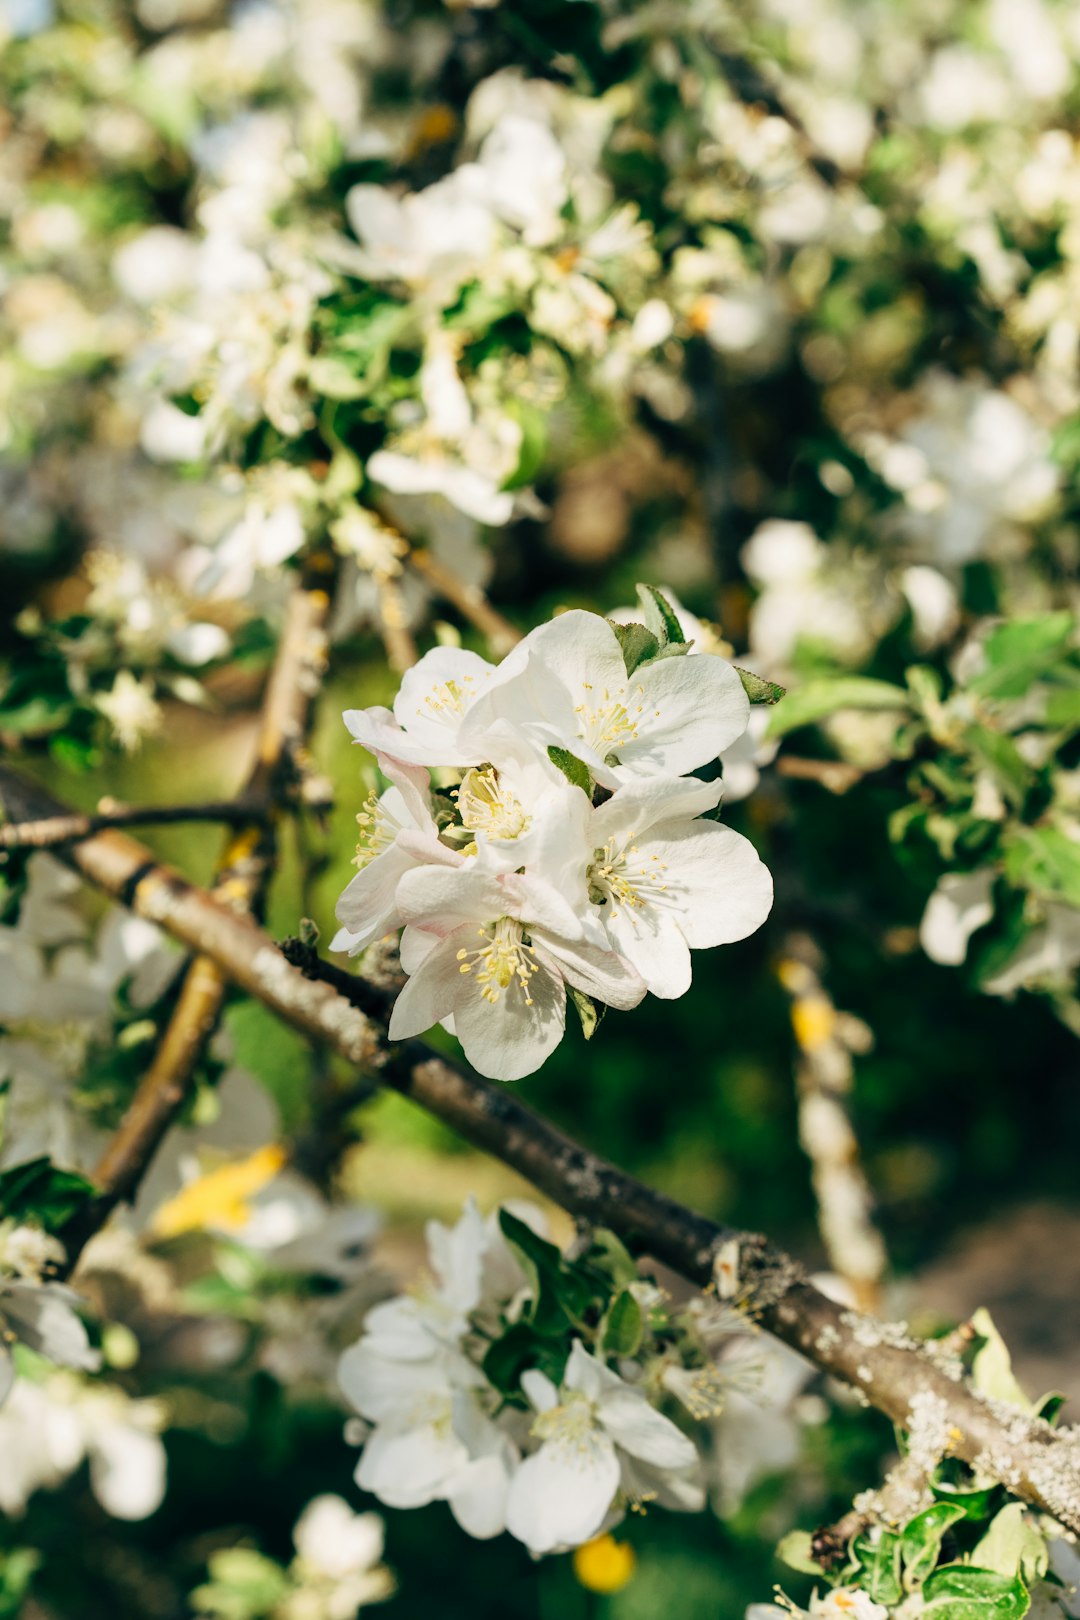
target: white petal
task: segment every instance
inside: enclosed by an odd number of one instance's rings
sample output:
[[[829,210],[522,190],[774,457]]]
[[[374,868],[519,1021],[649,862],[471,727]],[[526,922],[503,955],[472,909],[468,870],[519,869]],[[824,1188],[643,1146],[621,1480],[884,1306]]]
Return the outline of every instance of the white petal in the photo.
[[[398,1434],[379,1428],[367,1440],[355,1476],[359,1488],[370,1491],[388,1506],[399,1508],[416,1508],[444,1496],[456,1476],[468,1463],[468,1455],[463,1445],[448,1431],[430,1424]]]
[[[594,848],[601,848],[610,840],[643,832],[658,822],[694,818],[715,807],[720,802],[724,784],[720,781],[708,783],[695,778],[650,777],[625,783],[592,813],[589,833]]]
[[[646,982],[630,963],[614,952],[602,949],[583,941],[570,941],[538,929],[534,934],[538,955],[552,957],[554,966],[574,986],[611,1007],[625,1010],[638,1005],[646,992]]]
[[[425,922],[432,920],[451,925],[469,920],[479,923],[494,921],[509,914],[514,905],[517,891],[512,883],[504,882],[497,874],[478,868],[474,860],[453,868],[431,865],[415,867],[402,877],[397,894],[397,903],[405,922]]]
[[[399,924],[396,897],[398,885],[403,875],[415,865],[412,856],[395,845],[376,857],[352,878],[339,898],[335,909],[337,917],[355,937],[356,946],[380,937]]]
[[[0,1291],[0,1311],[6,1317],[20,1339],[32,1349],[59,1364],[94,1371],[100,1366],[100,1354],[91,1347],[85,1327],[69,1302],[77,1297],[71,1291],[58,1285],[11,1282]]]
[[[683,900],[676,914],[681,931],[692,949],[705,948],[744,939],[762,925],[771,910],[773,895],[772,877],[749,841],[723,824],[707,821],[659,824],[640,845],[643,854],[656,853],[668,869],[665,877],[672,889],[681,888]]]
[[[404,674],[394,705],[394,716],[415,743],[421,744],[427,749],[426,762],[435,765],[479,763],[479,758],[464,758],[458,744],[458,733],[466,715],[487,687],[494,674],[494,667],[476,654],[460,648],[436,647],[427,653]]]
[[[644,689],[640,700],[646,713],[639,725],[639,736],[618,749],[625,775],[681,775],[718,757],[747,727],[751,707],[735,668],[718,657],[672,657],[639,669],[631,683]]]
[[[972,872],[947,874],[940,879],[926,906],[920,927],[920,941],[925,952],[932,960],[944,965],[956,966],[964,961],[972,934],[992,918],[994,911],[993,898],[994,872],[989,868]]]
[[[680,926],[681,914],[665,907],[645,904],[639,907],[619,903],[604,907],[600,914],[612,945],[640,977],[649,992],[661,999],[678,999],[689,990],[692,979],[690,951]]]
[[[643,1395],[628,1386],[601,1397],[599,1418],[605,1429],[619,1447],[631,1455],[661,1468],[680,1470],[693,1466],[697,1459],[697,1453],[692,1441],[667,1418],[650,1405]]]
[[[537,1070],[562,1040],[565,1026],[565,988],[562,978],[542,964],[528,982],[528,1002],[520,984],[515,980],[491,1002],[484,998],[476,981],[476,971],[458,977],[458,992],[453,1011],[457,1036],[470,1063],[485,1077],[509,1081],[521,1078]],[[456,931],[447,943],[454,949],[469,938],[468,928]]]
[[[388,1032],[391,1040],[396,1041],[420,1034],[454,1011],[460,974],[456,953],[459,948],[476,945],[475,924],[464,924],[441,941],[409,979],[395,1001]]]
[[[450,1508],[459,1525],[469,1534],[478,1539],[490,1539],[502,1533],[506,1525],[506,1510],[510,1476],[506,1462],[501,1456],[491,1455],[471,1460],[458,1476],[447,1494]]]
[[[594,1430],[570,1443],[546,1442],[539,1451],[521,1464],[511,1484],[507,1507],[507,1530],[535,1553],[546,1553],[558,1548],[579,1545],[596,1535],[619,1488],[620,1471],[613,1444],[603,1433]]]
[[[558,1390],[549,1377],[537,1368],[530,1368],[522,1373],[520,1381],[522,1390],[536,1411],[543,1412],[550,1410],[558,1404]]]

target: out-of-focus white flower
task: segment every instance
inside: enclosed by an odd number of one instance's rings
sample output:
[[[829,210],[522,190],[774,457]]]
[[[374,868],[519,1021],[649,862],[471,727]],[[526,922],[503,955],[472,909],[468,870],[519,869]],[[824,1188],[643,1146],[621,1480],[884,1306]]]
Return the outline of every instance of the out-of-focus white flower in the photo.
[[[955,584],[936,569],[926,565],[911,565],[901,572],[898,582],[912,612],[914,640],[921,651],[928,651],[948,641],[958,628],[960,621],[959,599]]]
[[[282,1613],[285,1620],[352,1620],[357,1608],[386,1599],[393,1591],[393,1578],[382,1563],[385,1535],[383,1521],[374,1512],[356,1514],[342,1498],[327,1493],[311,1500],[299,1518],[292,1532],[297,1555],[289,1574],[299,1583],[300,1591],[286,1599]]]
[[[983,982],[982,987],[989,994],[1007,996],[1022,988],[1071,987],[1080,961],[1080,910],[1063,903],[1047,903],[1044,921],[1035,927],[1016,953],[1002,969]]]
[[[143,1520],[155,1511],[163,1499],[166,1482],[166,1455],[158,1434],[165,1417],[157,1401],[131,1400],[119,1390],[105,1385],[83,1383],[67,1375],[55,1375],[38,1384],[22,1378],[0,1412],[0,1445],[5,1465],[0,1472],[0,1509],[9,1515],[22,1515],[34,1491],[59,1487],[85,1460],[89,1460],[91,1489],[105,1512],[121,1520]]]
[[[940,879],[926,906],[920,927],[920,941],[925,952],[933,960],[944,965],[957,966],[965,960],[971,935],[993,918],[994,909],[992,893],[995,877],[993,870],[984,868],[973,872],[947,874]]]
[[[113,276],[123,292],[137,303],[149,306],[165,300],[173,300],[189,289],[194,278],[198,251],[191,234],[174,226],[158,225],[145,229],[118,249],[112,260]]]
[[[744,569],[761,591],[750,613],[750,653],[756,668],[770,674],[787,670],[801,640],[823,645],[846,662],[857,662],[875,643],[875,626],[854,580],[842,577],[829,553],[806,523],[769,519],[756,530],[741,552]]]
[[[390,450],[380,450],[369,458],[366,469],[369,477],[389,490],[402,494],[441,495],[477,522],[494,527],[503,526],[513,514],[514,495],[499,488],[497,481],[463,464],[435,456],[416,457]]]
[[[162,711],[154,696],[153,682],[149,679],[136,677],[130,670],[119,670],[109,691],[94,695],[94,704],[109,722],[116,740],[125,751],[134,751],[147,737],[159,730],[162,720]]]

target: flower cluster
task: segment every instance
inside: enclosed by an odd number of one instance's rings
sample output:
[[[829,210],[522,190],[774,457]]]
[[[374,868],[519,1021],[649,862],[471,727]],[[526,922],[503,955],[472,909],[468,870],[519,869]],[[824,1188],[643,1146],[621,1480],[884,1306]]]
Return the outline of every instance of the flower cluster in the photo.
[[[726,1378],[707,1351],[693,1311],[679,1311],[653,1282],[643,1278],[613,1233],[596,1231],[587,1250],[570,1259],[545,1238],[541,1214],[529,1206],[484,1218],[470,1201],[456,1227],[428,1224],[431,1276],[425,1286],[369,1310],[361,1339],[342,1356],[338,1378],[347,1400],[369,1424],[356,1481],[390,1507],[412,1508],[443,1499],[466,1532],[487,1539],[506,1530],[537,1554],[578,1546],[616,1524],[628,1507],[654,1501],[676,1510],[696,1511],[706,1502],[699,1448],[668,1412],[699,1424],[723,1411]]]
[[[721,658],[690,658],[676,617],[660,593],[644,593],[656,631],[641,624],[618,625],[585,611],[569,611],[528,635],[497,668],[469,651],[437,647],[405,675],[393,710],[349,711],[344,718],[355,739],[373,752],[393,785],[362,813],[357,875],[339,898],[337,948],[355,952],[402,924],[401,961],[410,978],[392,1012],[391,1038],[408,1037],[441,1022],[458,1036],[470,1060],[485,1075],[511,1081],[536,1070],[563,1037],[567,994],[618,1008],[634,1007],[648,991],[664,999],[683,995],[691,984],[690,950],[740,940],[760,926],[771,908],[772,881],[749,841],[712,818],[723,784],[687,774],[714,761],[745,732],[751,708],[738,672]],[[433,789],[430,771],[447,784]]]

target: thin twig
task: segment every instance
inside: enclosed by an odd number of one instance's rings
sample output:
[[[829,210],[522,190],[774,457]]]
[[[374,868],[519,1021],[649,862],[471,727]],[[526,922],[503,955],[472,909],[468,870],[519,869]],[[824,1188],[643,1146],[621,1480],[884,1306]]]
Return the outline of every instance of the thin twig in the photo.
[[[809,936],[793,935],[786,940],[777,976],[791,997],[791,1021],[800,1052],[796,1067],[800,1142],[810,1162],[820,1231],[832,1269],[849,1284],[860,1308],[872,1310],[880,1306],[881,1280],[888,1264],[885,1245],[873,1217],[874,1199],[861,1159],[849,1101],[854,1079],[852,1051],[868,1051],[873,1035],[861,1021],[837,1011],[820,978],[821,953]]]
[[[397,673],[402,673],[416,663],[418,656],[416,644],[409,628],[405,605],[398,578],[385,574],[374,576],[379,608],[379,627],[390,668]]]
[[[325,660],[325,627],[331,598],[323,586],[300,585],[293,592],[261,711],[254,764],[238,800],[241,807],[254,803],[271,807],[256,820],[249,814],[226,843],[215,877],[214,894],[238,914],[258,910],[276,857],[275,808],[280,806],[293,756],[303,742],[314,696],[318,691]],[[133,1198],[158,1146],[186,1101],[198,1063],[219,1021],[230,982],[227,971],[209,955],[197,954],[188,966],[175,1007],[148,1068],[92,1175],[100,1193],[65,1234],[68,1265],[74,1266],[83,1247],[117,1203]]]
[[[73,842],[109,828],[203,822],[239,825],[254,823],[264,818],[268,808],[253,798],[239,798],[231,800],[216,800],[193,804],[155,805],[128,805],[102,798],[96,812],[80,813],[48,818],[31,823],[0,826],[0,859],[7,852],[44,849]]]
[[[467,584],[428,550],[410,549],[407,558],[408,565],[426,580],[436,594],[454,606],[488,641],[493,651],[502,656],[522,639],[521,634],[489,601],[484,591],[478,586]]]
[[[705,1288],[723,1279],[722,1291],[766,1329],[848,1384],[905,1430],[919,1430],[921,1445],[933,1441],[1080,1533],[1080,1430],[1060,1429],[973,1389],[954,1360],[910,1336],[904,1327],[837,1305],[806,1280],[799,1265],[761,1235],[733,1230],[699,1215],[588,1151],[521,1103],[512,1088],[490,1084],[417,1041],[392,1046],[378,1026],[325,982],[309,980],[286,961],[266,932],[152,857],[125,833],[109,831],[73,847],[65,858],[97,886],[217,963],[223,972],[306,1036],[324,1042],[370,1077],[411,1098],[475,1145],[505,1161],[579,1219],[613,1228],[626,1240]],[[11,771],[0,767],[0,796],[13,820],[62,813],[64,807]]]

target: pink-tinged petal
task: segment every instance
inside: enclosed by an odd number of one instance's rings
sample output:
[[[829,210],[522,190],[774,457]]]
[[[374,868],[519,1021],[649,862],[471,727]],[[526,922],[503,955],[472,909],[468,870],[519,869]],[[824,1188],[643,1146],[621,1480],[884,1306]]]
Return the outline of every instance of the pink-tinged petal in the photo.
[[[380,752],[377,756],[379,767],[398,791],[404,810],[415,827],[435,836],[436,828],[431,810],[431,792],[429,771],[423,766],[409,764],[399,759]]]
[[[637,1006],[646,993],[647,985],[631,963],[612,951],[601,949],[583,940],[573,941],[538,930],[533,937],[538,956],[543,960],[550,959],[553,971],[560,972],[572,985],[613,1008],[624,1010]]]
[[[536,1071],[561,1041],[565,1026],[565,989],[562,978],[542,964],[528,980],[527,992],[516,978],[492,1002],[484,997],[477,977],[482,968],[477,961],[468,974],[459,974],[456,1000],[453,1012],[456,1034],[471,1065],[488,1078],[512,1082]],[[474,950],[479,942],[467,927],[453,934],[447,944],[458,949],[459,941]]]
[[[661,999],[678,999],[690,988],[692,973],[690,952],[681,928],[682,913],[653,905],[632,906],[622,902],[610,903],[601,909],[611,946],[630,964],[643,981],[649,992]]]
[[[620,1470],[612,1441],[598,1428],[563,1442],[551,1439],[520,1465],[512,1481],[507,1506],[507,1529],[536,1554],[581,1544],[594,1536],[600,1528],[619,1488]]]
[[[683,900],[677,915],[681,932],[690,946],[699,949],[741,940],[760,928],[770,913],[773,897],[772,877],[749,840],[719,822],[700,822],[658,824],[641,847],[643,852],[655,852],[667,868],[665,876],[672,889],[681,889]]]
[[[400,1040],[423,1033],[454,1011],[454,1002],[458,993],[459,965],[456,955],[457,949],[476,945],[476,926],[470,923],[456,929],[440,942],[408,980],[395,1002],[388,1031],[391,1040]]]
[[[387,760],[417,766],[433,763],[431,749],[421,741],[413,738],[401,728],[390,710],[376,706],[368,709],[344,711],[343,718],[355,741],[376,756],[385,771]]]
[[[716,657],[673,657],[642,667],[630,679],[631,692],[643,709],[637,736],[616,749],[625,776],[658,775],[679,776],[715,759],[745,731],[749,721],[750,705],[737,673],[731,665]]]
[[[621,841],[633,835],[641,834],[658,822],[695,818],[712,809],[719,803],[723,793],[722,781],[707,782],[691,777],[654,776],[625,782],[601,805],[592,812],[589,836],[593,848],[601,848],[610,840]]]

